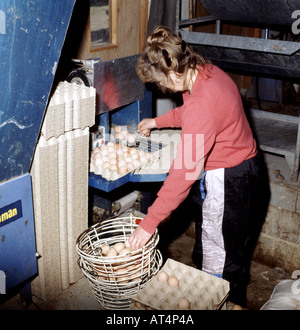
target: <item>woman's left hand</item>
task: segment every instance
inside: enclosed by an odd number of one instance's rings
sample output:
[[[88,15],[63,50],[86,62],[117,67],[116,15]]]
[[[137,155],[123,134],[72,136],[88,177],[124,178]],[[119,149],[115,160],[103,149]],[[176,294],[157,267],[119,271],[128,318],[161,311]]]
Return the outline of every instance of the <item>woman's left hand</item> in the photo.
[[[138,226],[128,240],[130,245],[133,250],[136,250],[141,248],[148,242],[152,235],[144,230],[139,226]]]

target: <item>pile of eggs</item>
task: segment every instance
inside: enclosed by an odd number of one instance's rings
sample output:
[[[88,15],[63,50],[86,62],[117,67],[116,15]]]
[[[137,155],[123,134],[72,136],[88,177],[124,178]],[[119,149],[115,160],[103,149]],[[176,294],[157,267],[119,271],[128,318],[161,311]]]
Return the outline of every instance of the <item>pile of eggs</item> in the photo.
[[[102,176],[108,180],[115,180],[128,173],[132,171],[145,165],[153,160],[153,156],[152,153],[137,149],[136,147],[131,147],[114,142],[110,141],[108,143],[94,149],[91,154],[91,158],[90,171]]]
[[[130,246],[128,240],[124,242],[118,242],[112,245],[104,244],[101,247],[101,257],[103,257],[103,262],[102,266],[98,265],[94,268],[94,272],[95,271],[99,280],[104,280],[109,282],[113,284],[125,284],[129,282],[133,282],[140,279],[140,278],[147,269],[148,262],[142,261],[137,251],[133,251]]]

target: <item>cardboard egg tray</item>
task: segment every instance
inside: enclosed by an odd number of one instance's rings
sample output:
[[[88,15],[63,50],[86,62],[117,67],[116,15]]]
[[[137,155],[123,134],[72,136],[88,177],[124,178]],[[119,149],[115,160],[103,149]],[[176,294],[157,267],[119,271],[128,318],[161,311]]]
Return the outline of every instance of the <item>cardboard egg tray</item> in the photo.
[[[147,139],[142,137],[137,137],[136,144],[132,145],[128,144],[127,147],[136,147],[137,150],[141,150],[145,152],[145,153],[149,152],[152,154],[152,158],[147,161],[147,162],[135,167],[130,171],[121,175],[117,173],[114,173],[107,169],[97,168],[94,166],[92,160],[90,163],[90,172],[92,172],[103,177],[105,179],[109,181],[114,181],[121,178],[129,173],[136,173],[142,169],[146,169],[150,167],[154,163],[159,161],[161,149],[165,146],[163,144],[151,141]]]
[[[142,309],[165,310],[179,310],[178,303],[180,299],[185,298],[189,300],[190,304],[190,310],[213,310],[222,309],[229,292],[229,282],[225,280],[209,274],[171,259],[168,259],[161,269],[136,295],[132,297],[131,309],[135,310]],[[158,280],[159,274],[164,270],[169,276],[176,276],[179,281],[179,285],[176,287],[170,287],[167,282],[159,282]]]

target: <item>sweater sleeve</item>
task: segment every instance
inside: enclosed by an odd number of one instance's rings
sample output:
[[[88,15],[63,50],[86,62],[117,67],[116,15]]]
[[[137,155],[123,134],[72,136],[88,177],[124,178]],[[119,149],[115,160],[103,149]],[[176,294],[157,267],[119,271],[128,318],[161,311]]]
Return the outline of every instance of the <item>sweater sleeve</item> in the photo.
[[[178,145],[176,157],[173,162],[168,176],[159,192],[155,201],[149,208],[146,216],[140,225],[143,229],[149,233],[153,233],[160,222],[167,218],[184,200],[188,195],[192,185],[198,178],[204,166],[205,159],[214,142],[214,134],[213,130],[208,130],[206,134],[199,134],[199,126],[205,127],[207,128],[210,120],[202,121],[200,126],[199,124],[199,120],[195,120],[188,110],[186,117],[185,115],[183,119],[184,123],[182,131],[181,140]]]
[[[182,124],[181,118],[182,112],[181,106],[168,111],[167,113],[155,118],[156,125],[158,129],[167,127],[176,128],[180,128]]]

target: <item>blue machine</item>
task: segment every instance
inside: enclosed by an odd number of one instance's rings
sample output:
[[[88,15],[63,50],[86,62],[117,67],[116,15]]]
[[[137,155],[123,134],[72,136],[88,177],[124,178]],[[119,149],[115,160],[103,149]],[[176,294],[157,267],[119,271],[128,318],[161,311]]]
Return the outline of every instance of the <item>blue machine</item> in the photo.
[[[1,0],[0,5],[0,70],[1,74],[0,85],[0,283],[0,295],[17,286],[27,285],[28,281],[37,273],[37,265],[33,209],[30,168],[50,94],[61,52],[75,2],[75,0],[41,0],[37,1],[9,0]]]

